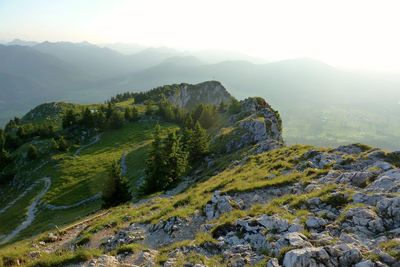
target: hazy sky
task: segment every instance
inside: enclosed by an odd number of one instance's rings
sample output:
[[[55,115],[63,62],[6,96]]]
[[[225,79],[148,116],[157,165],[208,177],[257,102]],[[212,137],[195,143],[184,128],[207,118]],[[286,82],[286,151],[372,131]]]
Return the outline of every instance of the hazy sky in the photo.
[[[259,1],[253,0],[240,1],[232,0],[146,0],[140,1],[114,0],[0,0],[0,40],[5,41],[17,38],[41,41],[45,40],[56,41],[87,41],[97,43],[124,42],[155,46],[165,46],[188,49],[206,49],[213,48],[239,51],[250,55],[276,59],[296,57],[312,57],[335,65],[381,69],[400,70],[400,1],[375,0],[377,1],[359,0],[292,0]]]

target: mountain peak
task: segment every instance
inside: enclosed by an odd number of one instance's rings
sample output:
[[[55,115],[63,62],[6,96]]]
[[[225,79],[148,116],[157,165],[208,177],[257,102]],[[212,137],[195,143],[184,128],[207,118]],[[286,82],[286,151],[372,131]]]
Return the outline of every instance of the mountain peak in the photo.
[[[176,90],[169,92],[166,96],[168,101],[177,106],[190,109],[197,105],[202,103],[205,104],[219,105],[222,102],[230,103],[233,98],[226,89],[220,82],[216,81],[206,81],[195,85],[191,84],[183,83],[177,85]]]

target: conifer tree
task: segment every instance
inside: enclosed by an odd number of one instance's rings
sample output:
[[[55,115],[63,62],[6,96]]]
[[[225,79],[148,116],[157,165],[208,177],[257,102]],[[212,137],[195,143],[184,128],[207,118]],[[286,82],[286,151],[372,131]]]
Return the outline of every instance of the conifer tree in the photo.
[[[112,103],[110,102],[108,102],[106,110],[105,114],[106,112],[106,119],[108,120],[111,116],[113,114],[113,110]]]
[[[163,154],[165,159],[165,175],[163,183],[163,188],[167,188],[179,181],[180,177],[185,173],[188,168],[188,157],[186,152],[183,148],[179,138],[176,134],[176,132],[172,130],[168,135],[165,141]]]
[[[167,137],[163,140],[161,137],[161,129],[158,124],[155,129],[154,140],[152,144],[152,148],[148,156],[146,163],[146,170],[145,168],[146,177],[144,187],[145,193],[151,193],[165,189],[178,182],[181,177],[188,169],[188,155],[175,131],[169,133]]]
[[[203,104],[199,104],[192,114],[194,120],[200,122],[201,126],[207,129],[211,127],[215,122],[217,119],[217,111],[215,106]]]
[[[190,145],[188,146],[189,154],[191,162],[196,162],[197,160],[201,160],[203,157],[209,153],[209,144],[210,142],[209,137],[206,130],[201,126],[199,122],[196,122],[191,138]]]
[[[106,208],[118,205],[126,202],[130,200],[131,196],[129,190],[129,186],[126,179],[121,175],[121,168],[120,164],[116,161],[114,161],[111,166],[108,178],[105,184],[102,194],[103,208]]]
[[[144,188],[145,193],[149,193],[158,191],[163,188],[163,184],[162,177],[165,177],[165,161],[163,157],[163,145],[161,135],[161,127],[157,124],[155,127],[153,136],[154,140],[152,144],[151,150],[148,155],[146,162],[146,166],[145,171],[146,177],[145,181]]]
[[[187,129],[193,129],[194,125],[194,123],[192,115],[190,113],[186,115],[184,121],[184,127]]]
[[[129,107],[125,109],[124,116],[125,120],[129,122],[130,121],[132,120],[132,111]]]
[[[105,115],[105,111],[101,110],[100,110],[94,114],[94,126],[99,129],[101,130],[106,128],[107,126],[107,120]]]
[[[72,109],[68,109],[62,119],[62,125],[63,129],[66,129],[76,124],[77,121],[76,116],[73,110]]]
[[[86,108],[82,113],[82,120],[81,120],[83,127],[89,129],[94,127],[94,120],[92,112],[88,109],[90,108]]]
[[[139,113],[138,109],[134,106],[131,110],[132,111],[131,116],[131,121],[133,122],[138,120],[139,118]]]

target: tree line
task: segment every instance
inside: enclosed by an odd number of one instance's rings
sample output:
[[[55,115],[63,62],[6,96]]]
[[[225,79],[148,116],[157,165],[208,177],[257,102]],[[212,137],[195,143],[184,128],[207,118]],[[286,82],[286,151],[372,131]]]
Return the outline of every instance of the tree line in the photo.
[[[92,109],[86,108],[79,112],[72,109],[67,110],[65,114],[62,119],[62,125],[63,129],[69,129],[73,128],[82,127],[86,129],[95,129],[102,130],[110,128],[115,129],[122,128],[124,121],[131,122],[135,121],[139,119],[139,112],[135,106],[131,107],[127,107],[123,112],[115,108],[112,103],[108,103],[107,106],[102,105],[97,109]]]

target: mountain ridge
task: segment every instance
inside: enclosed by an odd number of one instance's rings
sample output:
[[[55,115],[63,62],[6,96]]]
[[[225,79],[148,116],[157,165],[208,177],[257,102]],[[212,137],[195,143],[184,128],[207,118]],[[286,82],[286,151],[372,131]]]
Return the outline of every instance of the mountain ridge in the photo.
[[[400,243],[398,239],[400,191],[400,152],[387,152],[361,144],[346,145],[335,148],[321,148],[304,145],[284,146],[282,135],[282,121],[278,113],[263,98],[251,97],[237,102],[219,81],[208,81],[196,85],[180,84],[165,85],[148,92],[117,95],[109,104],[115,112],[122,112],[135,107],[140,114],[136,121],[125,121],[119,128],[98,130],[87,128],[80,123],[64,129],[54,127],[56,133],[64,135],[71,144],[70,151],[55,151],[47,145],[48,137],[32,137],[13,153],[19,168],[10,188],[1,189],[0,202],[2,206],[12,202],[6,213],[0,215],[1,220],[8,223],[0,225],[0,230],[7,240],[6,228],[16,229],[23,205],[30,205],[30,199],[40,199],[33,224],[18,234],[22,240],[0,247],[0,266],[117,266],[121,265],[152,266],[242,266],[251,265],[272,266],[398,266]],[[145,157],[153,140],[153,126],[159,124],[164,135],[183,127],[178,123],[165,121],[171,118],[153,111],[170,109],[177,103],[189,110],[188,101],[179,102],[181,94],[188,94],[201,105],[213,104],[207,111],[219,109],[214,124],[207,129],[211,137],[210,154],[198,161],[176,186],[143,198],[137,196],[136,201],[101,211],[97,195],[112,160],[120,161],[132,189],[136,188],[144,176]],[[18,127],[44,123],[42,119],[58,112],[61,118],[71,109],[87,114],[86,110],[99,112],[107,106],[94,104],[84,106],[49,102],[35,108],[14,126],[9,126],[8,133],[21,132]],[[39,158],[28,160],[28,145],[38,146]],[[34,183],[45,177],[51,177],[51,187],[47,188]],[[32,189],[13,203],[14,198],[33,185]],[[225,99],[230,100],[227,106],[221,105]],[[205,93],[213,98],[201,97]]]

